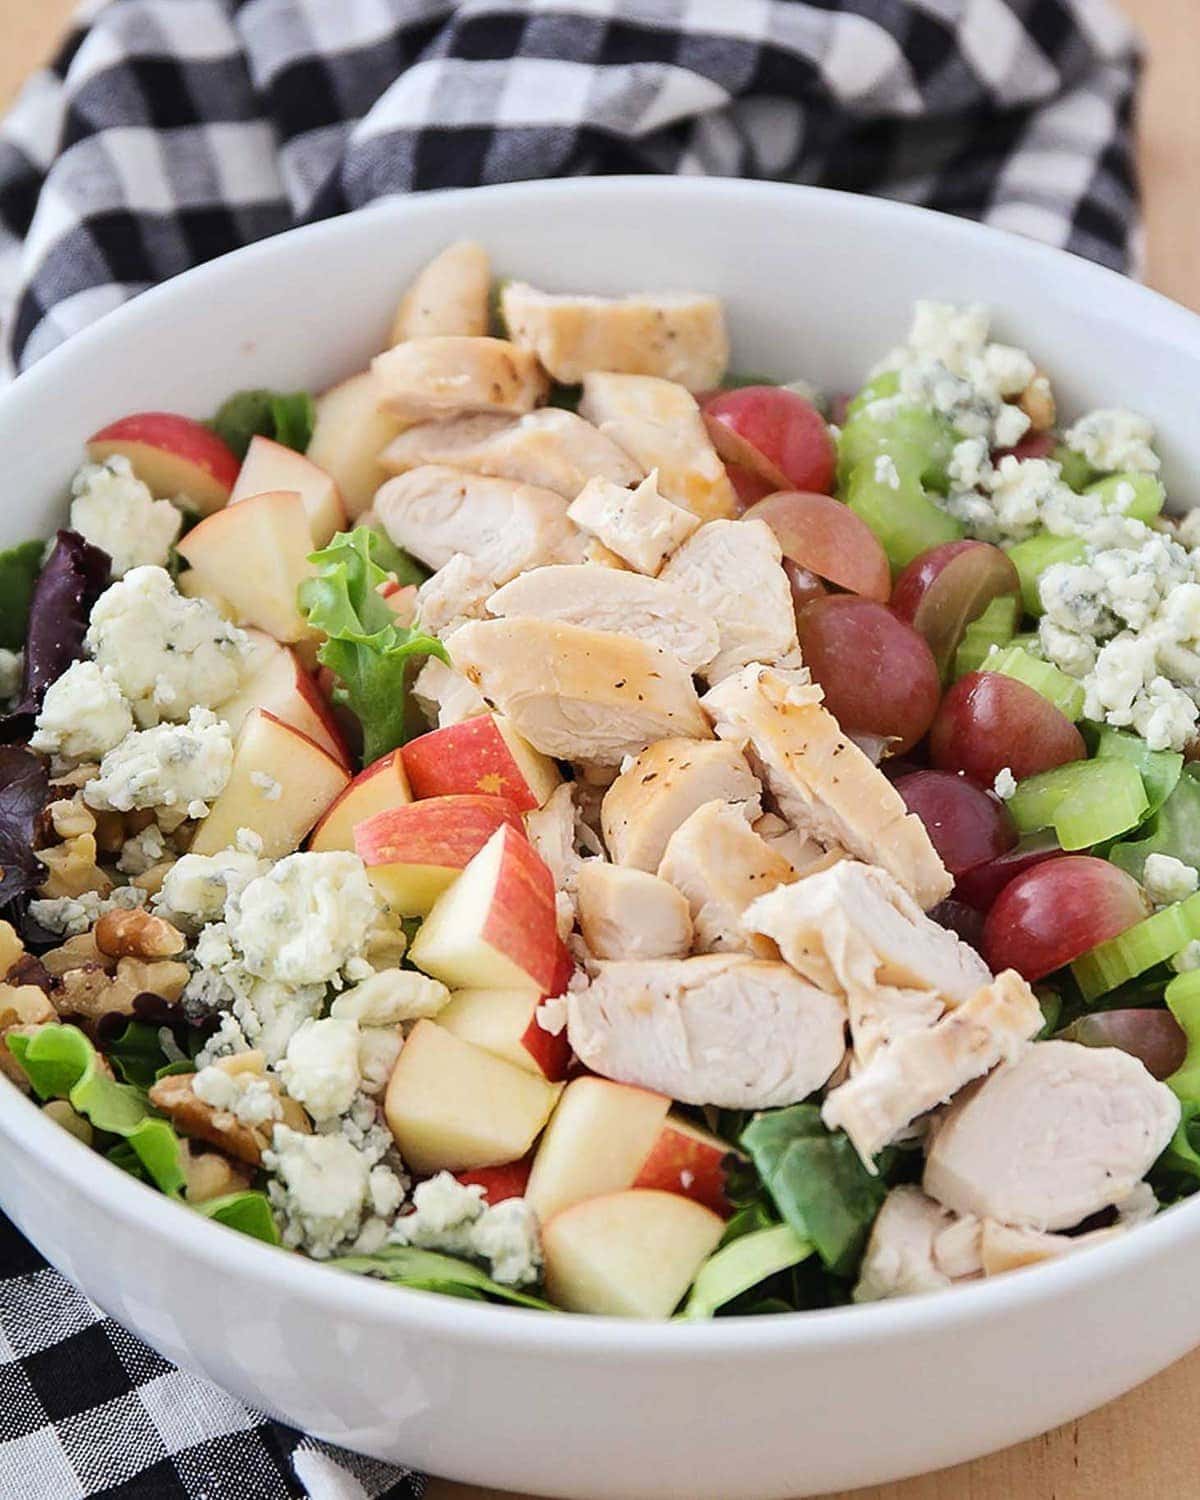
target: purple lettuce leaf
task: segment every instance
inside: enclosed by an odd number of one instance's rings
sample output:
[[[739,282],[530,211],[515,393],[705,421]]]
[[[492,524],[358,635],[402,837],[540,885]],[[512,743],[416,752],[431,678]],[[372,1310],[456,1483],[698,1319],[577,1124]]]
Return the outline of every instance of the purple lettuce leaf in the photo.
[[[34,840],[37,821],[49,798],[48,768],[44,760],[20,746],[0,746],[0,908],[31,891],[45,879],[46,870],[34,853]]]

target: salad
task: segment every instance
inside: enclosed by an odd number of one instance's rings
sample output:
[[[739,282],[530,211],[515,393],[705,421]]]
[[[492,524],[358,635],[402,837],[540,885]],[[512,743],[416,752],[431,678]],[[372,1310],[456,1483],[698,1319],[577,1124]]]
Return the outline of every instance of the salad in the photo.
[[[1151,423],[1123,408],[1059,418],[1050,375],[1027,352],[994,340],[985,308],[919,303],[908,335],[847,399],[795,380],[732,375],[722,304],[710,295],[573,296],[495,280],[485,250],[464,241],[440,253],[403,296],[385,352],[326,393],[239,391],[208,422],[159,411],[128,414],[91,436],[58,532],[0,555],[0,974],[0,1070],[63,1128],[154,1189],[222,1224],[353,1273],[474,1300],[651,1319],[779,1312],[949,1288],[1119,1236],[1200,1185],[1200,523],[1169,517]]]

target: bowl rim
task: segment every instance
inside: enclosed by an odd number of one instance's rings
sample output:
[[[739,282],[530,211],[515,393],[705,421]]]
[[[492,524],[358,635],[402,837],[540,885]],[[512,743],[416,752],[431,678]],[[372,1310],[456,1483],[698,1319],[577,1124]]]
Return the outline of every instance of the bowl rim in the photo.
[[[1200,1238],[1200,1197],[1174,1205],[1131,1233],[1033,1268],[1038,1274],[997,1277],[947,1289],[944,1293],[760,1317],[727,1317],[682,1325],[603,1316],[547,1315],[516,1307],[462,1301],[349,1273],[335,1275],[321,1263],[250,1238],[192,1212],[125,1173],[66,1132],[5,1077],[0,1092],[0,1137],[28,1153],[52,1177],[66,1177],[80,1198],[248,1283],[268,1283],[340,1314],[440,1335],[464,1346],[504,1341],[515,1349],[597,1359],[631,1355],[725,1359],[737,1353],[812,1353],[944,1333],[1008,1315],[1016,1306],[1032,1309],[1127,1273],[1139,1263]],[[687,196],[728,214],[742,200],[803,196],[818,213],[884,234],[931,233],[965,249],[995,244],[1036,273],[1068,275],[1140,308],[1146,332],[1182,343],[1200,360],[1200,317],[1161,294],[1069,252],[1001,229],[901,202],[794,184],[711,177],[618,176],[514,183],[385,198],[353,214],[295,228],[238,249],[145,291],[49,352],[0,392],[0,413],[14,401],[52,395],[59,375],[81,353],[157,319],[161,307],[238,276],[245,267],[350,234],[364,218],[438,218],[483,196],[534,209],[584,195],[616,207],[661,207],[662,195]]]

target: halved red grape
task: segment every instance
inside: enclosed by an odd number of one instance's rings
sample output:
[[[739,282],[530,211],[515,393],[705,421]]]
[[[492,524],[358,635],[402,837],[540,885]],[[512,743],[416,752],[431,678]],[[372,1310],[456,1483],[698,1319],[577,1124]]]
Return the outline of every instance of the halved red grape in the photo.
[[[1019,460],[1035,458],[1050,458],[1059,442],[1057,435],[1051,431],[1030,432],[1013,447],[994,451],[992,455],[993,462],[998,464],[1003,457],[1011,455]]]
[[[825,597],[827,593],[825,586],[815,574],[794,562],[789,558],[784,558],[783,567],[790,585],[794,607],[798,620],[801,613],[815,600]]]
[[[960,775],[940,770],[923,770],[900,778],[893,783],[909,809],[920,818],[946,868],[956,879],[976,866],[995,859],[1013,846],[1017,839],[1017,831],[1002,802]]]
[[[888,600],[891,589],[891,574],[885,551],[867,524],[842,503],[825,494],[790,490],[772,494],[748,508],[743,519],[762,519],[774,531],[785,557],[841,588],[883,603]]]
[[[982,911],[987,911],[1005,886],[1019,875],[1045,861],[1066,856],[1053,831],[1044,831],[1024,838],[1007,851],[972,868],[958,877],[954,894],[957,899]]]
[[[1183,1030],[1170,1012],[1164,1009],[1127,1008],[1089,1014],[1080,1018],[1062,1032],[1061,1037],[1089,1046],[1115,1047],[1138,1058],[1156,1079],[1165,1079],[1182,1065],[1187,1051],[1187,1043]]]
[[[945,770],[961,771],[981,785],[991,787],[998,772],[1007,767],[1018,780],[1086,756],[1086,746],[1077,728],[1039,692],[1019,681],[996,672],[973,672],[962,677],[945,693],[930,732],[930,753],[935,766]]]
[[[832,489],[836,464],[836,448],[826,423],[814,406],[797,393],[781,387],[759,385],[725,391],[705,402],[703,409],[710,436],[714,431],[714,424],[721,424],[756,451],[765,464],[773,466],[783,477],[783,484],[776,487],[829,493]],[[754,468],[745,458],[730,455],[731,461]]]
[[[710,408],[727,393],[718,393],[704,403],[703,416],[710,440],[727,468],[733,467],[757,483],[766,485],[763,494],[786,489],[791,486],[787,475],[768,457],[743,436],[735,426],[710,413]]]
[[[982,946],[984,923],[983,915],[973,908],[952,898],[946,898],[928,911],[929,918],[956,935],[970,946],[979,951]]]
[[[930,548],[907,565],[897,579],[890,600],[892,609],[925,637],[943,674],[947,673],[968,624],[979,617],[994,599],[1003,595],[1020,598],[1020,580],[1015,566],[1002,550],[985,542],[959,539]]]
[[[740,465],[726,462],[725,466],[727,475],[736,493],[741,510],[743,511],[774,491],[777,487],[770,481]]]
[[[797,629],[805,662],[825,693],[826,705],[846,732],[888,738],[895,753],[902,753],[923,737],[937,709],[940,685],[936,666],[925,640],[882,604],[852,595],[833,595],[809,605],[800,618]]]
[[[1097,946],[1120,934],[1149,914],[1149,904],[1141,887],[1132,876],[1105,860],[1085,855],[1072,855],[1039,864],[1011,881],[999,894],[985,921],[983,955],[994,971],[1013,967],[1031,983],[1061,968]]]

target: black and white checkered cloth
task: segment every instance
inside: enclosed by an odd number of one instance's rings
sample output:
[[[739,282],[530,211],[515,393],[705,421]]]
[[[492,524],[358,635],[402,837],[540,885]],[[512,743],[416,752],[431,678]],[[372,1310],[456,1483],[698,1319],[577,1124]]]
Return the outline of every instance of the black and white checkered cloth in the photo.
[[[1129,123],[1138,62],[1133,34],[1109,0],[239,0],[115,0],[87,6],[54,65],[31,80],[0,130],[0,350],[18,370],[141,289],[249,241],[395,193],[518,179],[624,172],[736,174],[818,184],[917,202],[1017,230],[1124,270],[1136,259],[1137,218]],[[419,1495],[421,1481],[314,1444],[172,1368],[92,1306],[0,1221],[0,1500],[60,1500],[86,1496],[250,1500],[310,1494],[316,1500]]]

